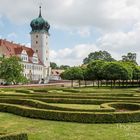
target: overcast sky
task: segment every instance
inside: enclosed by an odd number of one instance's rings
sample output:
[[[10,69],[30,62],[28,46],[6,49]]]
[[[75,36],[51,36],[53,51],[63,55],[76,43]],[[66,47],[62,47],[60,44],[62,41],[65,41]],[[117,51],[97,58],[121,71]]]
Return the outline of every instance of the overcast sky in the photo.
[[[42,15],[51,25],[50,35],[51,33],[49,46],[50,50],[50,59],[60,65],[62,64],[71,65],[80,65],[85,57],[92,51],[105,50],[110,52],[115,59],[121,59],[121,56],[129,52],[137,52],[137,59],[140,65],[140,0],[0,0],[0,37],[5,38],[12,41],[30,46],[30,36],[29,34],[31,30],[30,25],[31,20],[38,17],[39,5],[42,5]]]

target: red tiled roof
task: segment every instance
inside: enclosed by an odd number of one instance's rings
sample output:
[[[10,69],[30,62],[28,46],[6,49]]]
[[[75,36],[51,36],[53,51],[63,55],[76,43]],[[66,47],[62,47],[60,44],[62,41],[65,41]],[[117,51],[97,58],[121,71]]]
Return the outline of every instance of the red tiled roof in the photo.
[[[32,63],[33,63],[31,58],[32,58],[34,53],[36,53],[32,50],[33,49],[19,44],[16,44],[12,42],[6,40],[0,39],[0,47],[1,47],[3,48],[0,48],[0,52],[1,50],[2,52],[5,56],[11,57],[9,56],[20,55],[24,49],[26,51],[29,58],[29,62]],[[43,64],[40,60],[39,58],[39,63],[37,64],[43,65]]]

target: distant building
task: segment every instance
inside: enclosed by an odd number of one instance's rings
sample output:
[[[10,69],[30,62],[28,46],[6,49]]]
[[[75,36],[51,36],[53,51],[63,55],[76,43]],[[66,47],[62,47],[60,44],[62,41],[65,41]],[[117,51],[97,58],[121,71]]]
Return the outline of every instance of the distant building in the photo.
[[[65,72],[63,71],[65,70],[56,69],[52,69],[50,77],[51,80],[61,80],[61,76],[60,78],[61,73]]]
[[[10,42],[6,40],[0,39],[0,56],[10,57],[11,56],[16,56],[20,57],[24,66],[24,76],[32,81],[46,83],[50,80],[49,79],[51,72],[49,57],[49,50],[48,43],[50,24],[49,26],[48,22],[43,19],[41,13],[41,6],[40,8],[39,17],[35,19],[32,20],[30,25],[32,29],[30,33],[31,37],[31,48],[29,48],[25,46],[11,42]]]

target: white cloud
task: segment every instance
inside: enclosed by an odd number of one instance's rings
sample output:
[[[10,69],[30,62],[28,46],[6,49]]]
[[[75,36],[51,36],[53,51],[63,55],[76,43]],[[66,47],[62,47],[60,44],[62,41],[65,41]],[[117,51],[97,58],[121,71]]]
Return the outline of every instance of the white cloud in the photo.
[[[85,57],[92,51],[99,50],[106,50],[110,52],[115,58],[120,59],[120,56],[130,51],[135,52],[140,56],[140,51],[139,47],[140,41],[140,0],[56,0],[39,0],[43,3],[42,8],[42,14],[44,18],[48,20],[52,26],[58,28],[63,29],[67,32],[75,33],[80,35],[82,37],[89,37],[91,34],[92,27],[96,28],[103,34],[98,38],[97,43],[77,45],[72,48],[68,48],[57,50],[51,50],[50,54],[51,60],[56,62],[59,64],[67,64],[71,65],[80,64]],[[0,0],[1,3],[0,8],[0,12],[2,16],[6,16],[9,19],[14,23],[19,24],[28,24],[32,19],[37,17],[38,11],[39,2],[32,0],[23,0],[25,1],[17,0]],[[13,33],[8,35],[8,38],[16,38],[16,34]],[[3,22],[2,22],[0,17],[0,27]],[[16,2],[16,8],[14,7]],[[138,61],[140,62],[139,56]]]
[[[52,62],[56,62],[59,65],[72,65],[70,66],[78,65],[82,64],[83,59],[88,56],[89,53],[93,51],[97,51],[98,49],[96,45],[92,44],[79,44],[81,45],[76,45],[76,46],[70,49],[70,48],[61,49],[57,51],[53,50],[50,51],[50,58]]]
[[[111,52],[116,58],[120,58],[123,54],[125,54],[129,52],[137,53],[137,55],[140,56],[140,44],[139,46],[140,42],[140,23],[137,23],[133,28],[131,31],[125,32],[124,31],[112,32],[106,34],[98,39],[97,43],[98,47],[102,50],[103,49]],[[140,59],[138,56],[137,58],[137,59],[140,64]]]
[[[85,0],[53,0],[45,1],[47,0],[41,0],[43,9],[42,12],[44,17],[48,19],[48,21],[55,25],[64,26],[92,26],[106,30],[109,29],[115,30],[116,29],[124,28],[124,26],[129,26],[133,24],[137,21],[140,21],[140,1],[138,0]],[[0,0],[1,3],[0,8],[0,12],[1,14],[6,16],[7,17],[15,23],[24,23],[30,22],[30,20],[38,14],[38,8],[39,2],[32,0],[23,0],[25,1],[17,0],[3,0],[5,1]],[[16,4],[16,9],[15,6],[15,2]]]
[[[138,24],[135,24],[131,31],[123,32],[125,31],[111,32],[107,33],[100,37],[95,44],[85,44],[77,45],[71,49],[69,48],[62,49],[57,51],[52,51],[54,52],[50,54],[51,58],[51,60],[56,62],[59,64],[63,64],[76,65],[81,64],[83,59],[88,56],[89,53],[92,52],[100,50],[105,50],[109,52],[115,59],[120,60],[122,55],[129,53],[127,52],[137,53],[137,60],[139,64],[140,62],[140,23],[136,23]]]
[[[68,28],[79,27],[95,27],[101,30],[101,31],[120,30],[127,29],[131,27],[136,23],[140,21],[140,1],[138,0],[56,0],[47,0],[49,1],[43,0],[38,1],[30,0],[23,0],[25,1],[17,0],[0,0],[1,4],[0,7],[0,11],[1,15],[5,16],[15,23],[18,24],[20,23],[25,24],[29,23],[32,19],[37,17],[39,9],[38,8],[40,1],[42,4],[42,14],[44,18],[48,20],[51,24],[51,25],[56,26],[61,28],[70,27]],[[86,35],[89,34],[89,31],[85,30],[87,31],[82,31],[78,33]],[[16,9],[15,6],[15,2],[16,4]]]

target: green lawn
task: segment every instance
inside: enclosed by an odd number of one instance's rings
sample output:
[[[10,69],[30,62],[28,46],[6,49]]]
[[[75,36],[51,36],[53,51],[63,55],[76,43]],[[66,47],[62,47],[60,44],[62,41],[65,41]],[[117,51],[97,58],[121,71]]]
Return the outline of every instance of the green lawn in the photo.
[[[139,140],[140,138],[140,133],[139,135],[140,129],[140,123],[117,124],[89,124],[69,123],[65,122],[47,121],[43,120],[31,119],[5,113],[0,113],[0,131],[3,132],[27,132],[29,137],[29,140]]]
[[[28,133],[29,139],[30,140],[140,140],[140,123],[135,123],[113,124],[88,124],[64,122],[56,121],[41,120],[37,119],[33,119],[17,116],[12,114],[4,113],[0,113],[0,134],[3,133],[14,133],[14,132],[18,133],[23,132]],[[42,92],[41,95],[45,96],[52,95],[50,96],[61,95],[75,95],[80,96],[87,95],[102,96],[103,93],[105,97],[107,93],[108,95],[109,96],[113,95],[112,96],[119,94],[125,95],[126,96],[131,97],[131,94],[135,96],[140,96],[140,92],[135,92],[139,89],[115,89],[105,88],[107,89],[99,88],[101,89],[93,88],[81,88],[71,89],[74,90],[70,92],[69,91],[65,91],[64,92],[62,88],[60,89],[48,89],[52,92]],[[100,108],[100,105],[77,104],[75,104],[53,103],[48,103],[51,105],[62,107],[78,109],[96,109]],[[4,92],[0,93],[0,94],[8,96],[11,98],[11,95],[25,95],[29,93],[17,93],[12,90],[12,91],[9,89],[5,89],[5,94]],[[35,95],[39,95],[41,93],[36,92]],[[73,91],[75,90],[79,91],[80,92],[75,92]],[[19,98],[23,98],[22,96]],[[46,91],[48,90],[47,88]]]
[[[90,110],[95,109],[99,109],[100,107],[100,105],[89,105],[75,104],[61,104],[49,103],[49,104],[54,106],[63,107],[75,109],[89,109]]]

